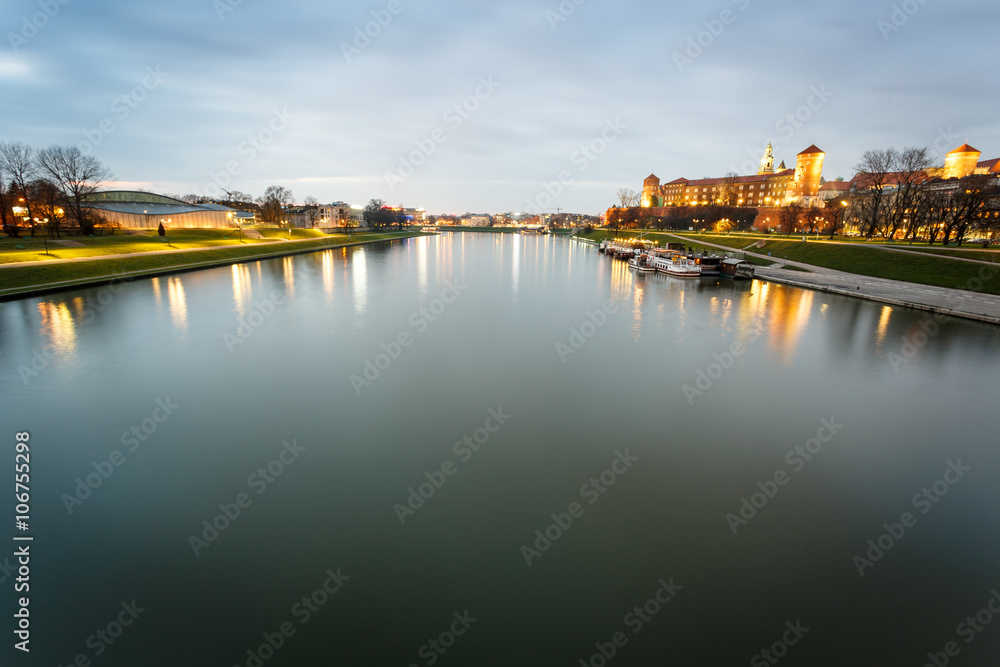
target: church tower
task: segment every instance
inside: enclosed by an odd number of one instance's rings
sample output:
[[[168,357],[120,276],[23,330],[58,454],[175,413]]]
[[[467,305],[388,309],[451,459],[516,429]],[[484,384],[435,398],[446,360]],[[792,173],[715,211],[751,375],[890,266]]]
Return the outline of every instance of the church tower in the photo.
[[[774,172],[774,167],[773,148],[771,142],[769,141],[763,157],[761,161],[761,166],[758,175],[773,174]]]

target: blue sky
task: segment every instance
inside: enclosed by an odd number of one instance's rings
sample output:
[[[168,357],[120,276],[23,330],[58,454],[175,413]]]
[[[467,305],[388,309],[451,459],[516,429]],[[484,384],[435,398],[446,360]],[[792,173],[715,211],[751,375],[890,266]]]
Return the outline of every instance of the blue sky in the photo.
[[[106,162],[123,185],[176,194],[216,192],[220,183],[258,196],[269,183],[287,186],[297,197],[362,204],[372,197],[440,213],[522,211],[533,206],[597,214],[608,207],[619,187],[638,189],[651,170],[665,180],[749,172],[770,137],[780,162],[814,143],[827,152],[824,176],[850,178],[861,153],[868,148],[927,146],[940,155],[968,140],[988,158],[999,156],[997,37],[1000,21],[994,0],[812,3],[752,0],[687,3],[595,0],[483,3],[442,0],[383,0],[330,4],[249,0],[108,3],[98,0],[6,0],[0,14],[5,37],[0,49],[0,138],[42,145],[79,144]]]

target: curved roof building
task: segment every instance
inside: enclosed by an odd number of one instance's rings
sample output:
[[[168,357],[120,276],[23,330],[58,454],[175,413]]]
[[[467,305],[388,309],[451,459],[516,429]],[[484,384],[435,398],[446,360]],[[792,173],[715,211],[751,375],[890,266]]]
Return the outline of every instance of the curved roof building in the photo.
[[[97,213],[107,222],[126,228],[154,229],[162,222],[165,228],[232,228],[248,214],[216,204],[197,205],[168,197],[140,191],[106,191],[92,194],[86,198],[85,207]]]

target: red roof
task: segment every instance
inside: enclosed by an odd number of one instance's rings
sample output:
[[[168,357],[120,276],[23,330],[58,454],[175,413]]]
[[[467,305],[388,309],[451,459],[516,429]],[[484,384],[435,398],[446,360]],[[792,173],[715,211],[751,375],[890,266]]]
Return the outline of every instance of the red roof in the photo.
[[[659,180],[659,179],[655,174],[651,174],[650,176],[645,179],[645,181],[654,180]]]
[[[675,185],[684,183],[688,183],[688,180],[684,178],[678,178],[664,185]]]
[[[820,187],[820,191],[847,191],[851,189],[851,183],[844,181],[829,181]]]
[[[806,149],[798,154],[799,155],[821,154],[825,153],[815,145],[812,145]]]
[[[977,168],[981,168],[985,169],[990,173],[1000,173],[1000,158],[996,158],[989,160],[985,161],[981,161],[977,164]]]
[[[948,153],[948,155],[962,153],[982,153],[978,150],[965,143],[963,145]]]

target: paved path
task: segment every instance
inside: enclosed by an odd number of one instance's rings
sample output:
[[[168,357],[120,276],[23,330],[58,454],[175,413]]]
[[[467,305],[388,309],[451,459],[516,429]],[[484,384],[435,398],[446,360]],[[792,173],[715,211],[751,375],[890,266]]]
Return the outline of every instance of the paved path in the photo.
[[[848,273],[795,261],[777,260],[779,264],[772,267],[757,267],[756,276],[760,279],[829,292],[959,317],[1000,324],[1000,297],[967,290],[938,287]],[[734,248],[691,239],[677,235],[667,234],[675,238],[733,252]],[[1000,279],[1000,272],[983,266],[981,275],[994,280]],[[763,254],[744,251],[746,255],[772,261],[776,259]],[[780,264],[805,269],[810,273],[780,268]]]

